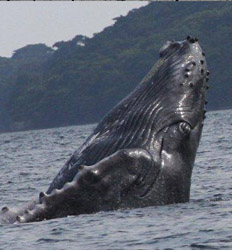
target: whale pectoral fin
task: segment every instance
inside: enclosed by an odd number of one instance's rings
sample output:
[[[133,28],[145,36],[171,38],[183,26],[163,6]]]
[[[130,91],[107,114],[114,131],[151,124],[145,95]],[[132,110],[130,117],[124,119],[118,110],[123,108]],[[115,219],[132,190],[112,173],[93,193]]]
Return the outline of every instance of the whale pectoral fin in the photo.
[[[20,212],[16,210],[8,208],[7,206],[6,206],[2,208],[0,212],[0,224],[13,224],[16,220],[16,218]]]
[[[147,177],[152,167],[153,161],[150,155],[147,151],[140,149],[126,149],[118,151],[112,155],[91,166],[81,166],[73,181],[65,184],[61,190],[54,189],[50,194],[40,193],[38,205],[37,203],[33,209],[25,211],[25,212],[17,217],[18,222],[25,222],[36,221],[66,216],[69,215],[76,215],[84,213],[92,213],[104,210],[104,211],[117,209],[125,197],[133,186],[140,186]]]
[[[34,207],[38,202],[39,201],[35,199],[30,202],[29,202],[23,206],[19,208],[9,208],[6,206],[1,209],[0,210],[0,224],[12,224],[16,222],[18,217],[22,215],[28,211],[32,210]]]

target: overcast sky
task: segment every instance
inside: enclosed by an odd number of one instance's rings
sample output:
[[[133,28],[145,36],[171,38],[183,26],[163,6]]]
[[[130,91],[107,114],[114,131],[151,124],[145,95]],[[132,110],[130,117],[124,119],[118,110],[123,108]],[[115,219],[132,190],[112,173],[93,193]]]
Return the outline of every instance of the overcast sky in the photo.
[[[75,35],[80,34],[90,36],[94,33],[102,31],[104,27],[114,24],[113,18],[122,15],[126,15],[131,10],[146,5],[147,2],[136,1],[128,2],[129,1],[121,2],[91,2],[87,1],[77,2],[73,2],[69,1],[65,2],[20,2],[12,2],[0,1],[0,56],[11,56],[13,51],[28,44],[44,43],[51,47],[55,42],[63,40],[65,41],[72,39]]]

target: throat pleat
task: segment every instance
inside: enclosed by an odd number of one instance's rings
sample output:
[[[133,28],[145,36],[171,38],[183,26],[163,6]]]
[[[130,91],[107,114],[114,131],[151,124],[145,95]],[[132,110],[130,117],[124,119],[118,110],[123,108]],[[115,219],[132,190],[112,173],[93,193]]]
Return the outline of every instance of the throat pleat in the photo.
[[[85,164],[93,164],[102,159],[112,154],[118,150],[124,148],[139,147],[148,145],[150,138],[152,138],[151,134],[158,130],[161,125],[159,123],[159,119],[165,112],[162,107],[162,104],[165,100],[165,94],[167,82],[171,76],[167,73],[169,68],[181,63],[177,59],[174,63],[168,62],[162,66],[156,74],[143,83],[140,84],[131,94],[117,105],[102,121],[94,131],[97,135],[93,142],[89,145],[83,151],[79,157],[85,159]],[[88,160],[84,158],[86,154],[91,155]],[[91,150],[92,154],[88,154]]]

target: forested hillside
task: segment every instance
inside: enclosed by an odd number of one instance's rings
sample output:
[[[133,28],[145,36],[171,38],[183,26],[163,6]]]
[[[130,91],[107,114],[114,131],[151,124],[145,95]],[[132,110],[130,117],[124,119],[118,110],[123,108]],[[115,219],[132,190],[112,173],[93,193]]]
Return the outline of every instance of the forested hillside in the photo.
[[[188,34],[198,37],[201,45],[205,51],[211,73],[210,82],[211,88],[208,95],[209,109],[222,109],[232,107],[232,48],[231,44],[232,36],[232,4],[224,2],[154,2],[137,10],[133,10],[125,17],[117,17],[114,25],[106,28],[101,32],[96,34],[91,38],[79,35],[68,41],[60,41],[54,44],[52,49],[43,44],[29,45],[16,51],[11,58],[0,58],[0,131],[6,131],[52,127],[97,122],[121,99],[129,93],[139,82],[157,60],[159,49],[166,40],[184,40]]]

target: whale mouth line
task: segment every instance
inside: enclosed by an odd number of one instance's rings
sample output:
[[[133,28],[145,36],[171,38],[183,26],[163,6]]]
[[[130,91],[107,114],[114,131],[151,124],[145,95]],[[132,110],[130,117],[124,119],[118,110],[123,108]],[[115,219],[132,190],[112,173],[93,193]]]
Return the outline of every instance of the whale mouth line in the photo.
[[[195,128],[187,121],[183,119],[180,119],[179,121],[171,123],[171,124],[167,126],[160,130],[163,132],[163,133],[160,144],[159,156],[160,160],[160,164],[162,163],[163,159],[164,146],[165,137],[168,132],[169,128],[175,125],[180,125],[182,123],[186,124],[190,129],[190,132]],[[143,198],[147,196],[152,191],[153,187],[158,179],[159,179],[160,174],[162,166],[161,164],[160,167],[160,168],[156,176],[152,181],[145,191],[141,194],[140,193],[139,198]],[[147,174],[149,174],[149,170]]]

